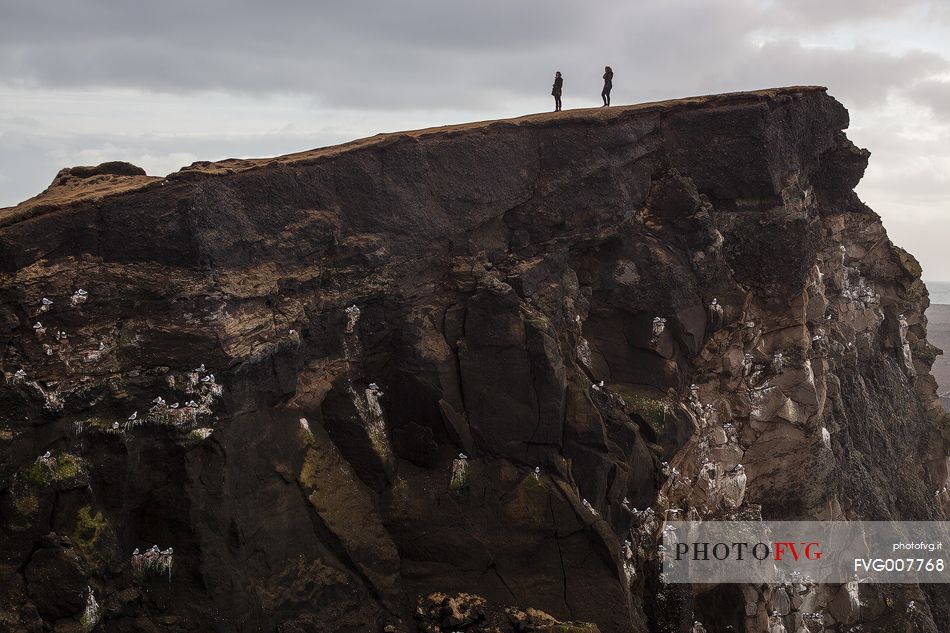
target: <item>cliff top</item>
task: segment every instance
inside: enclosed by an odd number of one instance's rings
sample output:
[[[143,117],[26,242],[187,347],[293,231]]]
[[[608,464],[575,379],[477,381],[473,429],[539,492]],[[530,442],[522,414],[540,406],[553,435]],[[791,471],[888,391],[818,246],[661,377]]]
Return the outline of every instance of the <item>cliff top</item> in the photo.
[[[640,114],[696,108],[714,108],[752,101],[767,101],[789,95],[807,92],[826,92],[827,88],[820,86],[791,86],[752,91],[708,95],[606,108],[598,107],[532,114],[510,119],[489,120],[380,134],[340,144],[271,158],[227,159],[215,162],[199,161],[165,177],[147,176],[144,171],[127,163],[106,163],[97,167],[75,167],[61,170],[48,188],[39,194],[11,207],[0,208],[0,228],[58,208],[86,201],[99,201],[105,198],[163,184],[163,181],[186,180],[245,171],[280,164],[308,163],[350,151],[375,146],[383,146],[391,142],[490,129],[496,126],[549,126],[555,124],[586,122],[606,124]]]

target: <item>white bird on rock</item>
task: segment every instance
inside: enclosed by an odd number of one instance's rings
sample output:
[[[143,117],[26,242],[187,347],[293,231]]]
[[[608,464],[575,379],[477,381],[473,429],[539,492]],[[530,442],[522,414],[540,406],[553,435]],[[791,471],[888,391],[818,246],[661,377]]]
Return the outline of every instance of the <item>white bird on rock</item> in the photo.
[[[719,303],[717,298],[713,298],[708,307],[709,317],[711,324],[715,329],[720,329],[722,322],[724,313],[723,308]]]
[[[752,372],[754,365],[754,358],[752,354],[746,353],[744,355],[742,364],[743,370],[745,376],[749,376]]]
[[[171,405],[170,406],[171,409],[176,409],[180,406],[178,402],[176,402]]]
[[[197,408],[199,405],[194,400],[190,400],[186,405],[187,407],[192,408]]]
[[[193,371],[198,373],[202,373],[206,372],[206,369],[205,364],[202,363],[199,367],[193,370]]]
[[[136,556],[140,554],[140,550],[137,548],[135,548],[132,553],[133,556]]]
[[[14,377],[17,379],[25,379],[27,375],[24,369],[21,368],[14,372]]]
[[[51,458],[51,453],[50,451],[46,451],[42,457],[43,460],[47,460]]]
[[[774,373],[779,374],[783,373],[784,367],[784,358],[782,352],[777,352],[773,355],[772,364],[772,369]]]
[[[137,419],[138,413],[136,410],[134,413],[129,416],[128,420],[133,421]]]
[[[826,448],[831,448],[831,440],[830,431],[826,427],[822,427],[821,430],[822,443],[824,444]]]
[[[113,430],[117,430],[119,427],[119,423],[117,422],[113,422],[112,428]]]
[[[463,460],[468,459],[468,456],[464,453],[460,452],[458,455],[458,459],[462,459]]]
[[[151,401],[155,404],[160,406],[165,405],[165,403],[164,399],[160,396]]]
[[[41,299],[41,304],[44,306],[48,306],[53,305],[54,302],[45,297]]]
[[[33,325],[33,329],[35,330],[39,330],[44,329],[42,323],[39,321],[38,321]]]

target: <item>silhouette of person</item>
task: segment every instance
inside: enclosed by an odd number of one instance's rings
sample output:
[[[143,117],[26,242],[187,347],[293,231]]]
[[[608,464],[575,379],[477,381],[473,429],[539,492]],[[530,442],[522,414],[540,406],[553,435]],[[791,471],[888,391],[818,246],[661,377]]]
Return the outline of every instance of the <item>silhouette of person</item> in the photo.
[[[555,112],[561,111],[561,97],[562,93],[563,79],[560,71],[557,71],[551,93],[555,99]]]
[[[602,91],[603,107],[610,106],[610,94],[612,87],[613,72],[610,66],[606,66],[604,76],[603,74],[604,86]]]

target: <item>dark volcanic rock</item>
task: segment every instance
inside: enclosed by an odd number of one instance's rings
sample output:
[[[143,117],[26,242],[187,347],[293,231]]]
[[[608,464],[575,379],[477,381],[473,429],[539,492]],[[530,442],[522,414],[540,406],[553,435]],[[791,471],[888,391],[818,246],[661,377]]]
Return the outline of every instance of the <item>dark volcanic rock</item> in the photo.
[[[945,407],[950,411],[950,357],[946,354],[950,352],[950,305],[930,305],[926,312],[928,320],[928,340],[942,350],[946,350],[945,354],[937,358],[934,364],[932,372],[938,386],[938,394],[942,395],[941,399]]]
[[[99,164],[96,166],[78,166],[61,170],[56,178],[66,177],[87,178],[95,176],[113,175],[124,176],[146,176],[145,170],[128,162],[114,161]]]
[[[28,592],[40,615],[46,620],[53,621],[81,613],[86,603],[88,584],[84,567],[80,556],[67,539],[60,539],[53,534],[43,539],[38,550],[34,552],[24,571]]]
[[[388,135],[272,160],[198,163],[162,180],[127,166],[67,172],[42,195],[0,214],[0,367],[0,624],[12,630],[95,625],[107,631],[368,631],[457,630],[672,632],[702,618],[708,629],[762,630],[772,592],[753,587],[710,587],[702,594],[660,584],[653,544],[665,517],[939,519],[950,509],[946,462],[947,425],[929,372],[936,350],[926,341],[926,292],[914,259],[890,243],[879,219],[853,193],[869,157],[846,139],[847,111],[820,88],[802,87],[532,117]],[[837,588],[815,595],[814,607],[839,624],[862,622],[865,631],[889,631],[914,599],[931,630],[949,629],[946,593],[913,587],[855,610]],[[131,554],[154,546],[166,551],[159,566]],[[728,473],[741,461],[749,480],[741,494]],[[72,547],[48,548],[50,533],[70,534]],[[38,580],[60,569],[62,587]]]

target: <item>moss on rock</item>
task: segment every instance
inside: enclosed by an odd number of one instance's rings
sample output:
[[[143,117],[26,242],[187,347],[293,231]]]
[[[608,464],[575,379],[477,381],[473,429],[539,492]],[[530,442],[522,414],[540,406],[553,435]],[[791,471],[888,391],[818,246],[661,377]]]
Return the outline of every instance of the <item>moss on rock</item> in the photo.
[[[82,473],[82,461],[80,457],[67,452],[56,457],[47,459],[39,458],[28,469],[25,474],[27,482],[32,486],[38,488],[43,488],[55,484],[69,483],[77,479]]]
[[[42,460],[36,460],[26,472],[26,480],[33,486],[39,488],[48,486],[52,481],[52,467]]]
[[[69,481],[74,479],[80,474],[81,466],[81,458],[67,453],[56,458],[53,470],[53,480],[60,482]]]
[[[71,537],[87,558],[92,558],[95,554],[102,536],[108,528],[108,522],[100,511],[93,514],[91,506],[82,506],[78,512],[75,526]]]

